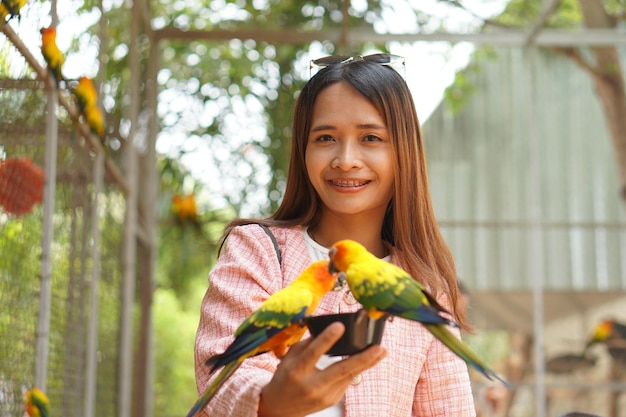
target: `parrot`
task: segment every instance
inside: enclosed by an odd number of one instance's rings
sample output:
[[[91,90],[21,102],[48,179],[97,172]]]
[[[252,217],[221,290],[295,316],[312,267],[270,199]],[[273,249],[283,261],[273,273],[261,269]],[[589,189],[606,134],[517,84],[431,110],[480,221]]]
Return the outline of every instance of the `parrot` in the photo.
[[[419,322],[454,353],[490,380],[497,379],[507,386],[507,382],[485,364],[474,351],[449,330],[446,326],[459,327],[457,323],[445,317],[442,313],[449,314],[422,285],[401,268],[378,258],[360,244],[352,240],[347,239],[336,242],[329,250],[330,261],[329,266],[331,274],[340,272],[339,279],[345,281],[356,300],[362,305],[371,319],[379,319],[385,316],[395,316]]]
[[[322,297],[328,292],[338,287],[339,282],[336,274],[329,273],[329,261],[325,259],[313,262],[290,284],[272,295],[260,305],[258,309],[242,322],[235,332],[235,339],[227,348],[224,353],[209,358],[204,364],[211,367],[211,374],[221,367],[223,368],[216,378],[206,389],[188,413],[186,417],[192,417],[206,406],[226,380],[235,372],[245,359],[267,352],[273,352],[276,357],[280,358],[285,355],[289,347],[300,340],[306,331],[306,319],[314,313]]]
[[[41,53],[46,63],[56,82],[57,86],[64,80],[62,71],[63,65],[65,62],[65,58],[57,45],[57,30],[53,25],[46,28],[41,28]]]
[[[24,399],[25,401],[25,406],[27,414],[31,417],[49,417],[49,402],[48,398],[45,393],[41,390],[35,387],[33,387],[25,393]]]
[[[104,118],[102,113],[97,104],[98,93],[91,79],[85,76],[81,76],[78,80],[78,84],[73,90],[74,95],[75,95],[78,107],[85,120],[89,126],[91,131],[103,140],[105,131],[104,126]]]
[[[83,113],[86,107],[97,106],[97,99],[98,93],[91,79],[85,76],[80,76],[77,84],[73,91],[76,98],[79,110]]]
[[[104,139],[105,130],[104,125],[104,119],[103,115],[101,111],[97,105],[90,105],[85,108],[83,114],[88,125],[91,131],[98,136],[101,140]]]
[[[8,15],[9,20],[14,17],[20,18],[20,11],[25,4],[26,4],[27,0],[0,0],[0,11],[1,23],[5,23]]]
[[[172,198],[172,209],[178,220],[181,224],[185,224],[188,220],[193,223],[197,223],[197,207],[194,195],[190,194],[184,197],[176,193]]]
[[[594,345],[601,343],[605,344],[609,353],[613,359],[626,363],[626,324],[623,324],[611,319],[607,319],[598,324],[588,339],[584,350],[584,354]]]

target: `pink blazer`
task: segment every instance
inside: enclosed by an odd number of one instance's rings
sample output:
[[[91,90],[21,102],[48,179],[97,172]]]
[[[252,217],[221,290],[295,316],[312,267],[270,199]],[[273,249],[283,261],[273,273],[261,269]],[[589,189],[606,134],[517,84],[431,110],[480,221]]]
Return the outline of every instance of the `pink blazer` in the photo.
[[[345,394],[345,417],[360,417],[383,416],[400,417],[421,416],[461,417],[476,416],[467,365],[429,333],[421,324],[397,318],[386,324],[382,345],[390,352],[382,362],[357,377]],[[225,249],[209,275],[209,287],[202,302],[200,321],[195,344],[195,368],[198,391],[202,392],[209,382],[210,376],[204,363],[207,358],[223,352],[233,339],[232,335],[241,322],[272,294],[292,281],[311,261],[305,245],[302,228],[271,228],[279,244],[282,255],[282,266],[278,261],[271,239],[259,225],[247,225],[235,228],[229,237]],[[222,388],[205,410],[206,415],[217,417],[231,416],[246,417],[256,416],[261,388],[269,382],[279,362],[272,353],[267,353],[246,360]],[[323,299],[316,314],[357,311],[360,305],[345,297],[343,291],[328,293]],[[398,253],[393,251],[391,262],[399,265]]]

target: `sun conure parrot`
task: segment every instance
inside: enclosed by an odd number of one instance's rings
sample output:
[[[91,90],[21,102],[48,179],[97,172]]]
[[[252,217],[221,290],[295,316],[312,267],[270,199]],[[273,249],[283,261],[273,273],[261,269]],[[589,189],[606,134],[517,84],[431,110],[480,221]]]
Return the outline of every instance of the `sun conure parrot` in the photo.
[[[77,104],[80,111],[82,113],[86,107],[93,106],[97,105],[97,99],[98,93],[94,85],[93,81],[89,78],[84,76],[79,77],[77,85],[73,88],[73,92],[76,98]]]
[[[57,86],[58,87],[64,78],[62,74],[62,67],[65,61],[65,57],[57,46],[56,39],[57,32],[55,26],[50,26],[39,30],[42,36],[41,51],[45,61],[56,82]]]
[[[86,122],[90,128],[90,130],[100,138],[103,139],[105,131],[103,114],[98,106],[97,101],[98,93],[91,79],[85,76],[81,76],[78,80],[78,84],[72,89],[77,102],[78,107]]]
[[[611,319],[607,319],[598,324],[588,339],[586,345],[584,352],[594,345],[601,343],[605,344],[610,355],[616,360],[622,361],[626,364],[626,324],[623,324]]]
[[[196,224],[198,221],[197,215],[198,217],[197,207],[194,194],[190,194],[183,197],[179,194],[175,194],[172,198],[172,209],[178,221],[182,226],[188,222]]]
[[[25,407],[27,414],[31,417],[49,417],[49,402],[48,398],[44,392],[37,388],[33,387],[25,393],[24,399],[25,403]]]
[[[313,314],[323,296],[338,285],[337,277],[329,272],[329,260],[321,260],[312,263],[289,285],[273,294],[260,305],[258,309],[247,318],[237,329],[235,333],[235,339],[222,354],[209,358],[206,362],[213,372],[223,366],[222,370],[210,384],[188,413],[186,417],[192,417],[206,406],[226,380],[235,372],[245,359],[267,352],[272,352],[279,358],[285,355],[288,347],[300,340],[306,331],[305,319]]]
[[[0,24],[0,29],[3,23],[15,17],[20,19],[20,12],[23,6],[26,4],[27,0],[0,0],[0,17],[2,18]],[[8,15],[8,20],[6,19]]]
[[[105,133],[104,117],[100,109],[97,105],[94,105],[85,107],[83,114],[88,125],[93,133],[101,139],[104,139]]]
[[[426,290],[423,285],[399,267],[378,258],[360,244],[352,240],[342,240],[333,245],[329,251],[331,272],[343,272],[339,275],[346,281],[353,295],[373,319],[378,319],[387,315],[400,317],[422,323],[432,334],[466,362],[491,380],[495,378],[508,385],[504,380],[485,364],[471,348],[464,343],[445,326],[459,327],[455,322],[445,317],[441,313],[448,313]]]

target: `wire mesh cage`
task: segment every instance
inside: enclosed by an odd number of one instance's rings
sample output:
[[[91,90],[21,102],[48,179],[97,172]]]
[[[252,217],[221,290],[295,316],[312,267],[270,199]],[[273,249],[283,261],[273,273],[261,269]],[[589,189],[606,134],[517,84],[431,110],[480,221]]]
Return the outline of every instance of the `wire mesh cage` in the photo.
[[[46,392],[50,400],[51,415],[76,416],[83,415],[86,381],[86,362],[88,355],[95,354],[97,359],[96,406],[100,415],[116,415],[118,352],[120,325],[120,252],[125,201],[114,185],[105,183],[98,222],[101,233],[98,260],[103,278],[99,280],[96,316],[98,345],[96,352],[87,352],[87,337],[90,316],[94,313],[91,308],[92,270],[94,264],[92,222],[94,198],[93,155],[86,152],[80,137],[62,111],[58,112],[58,148],[56,178],[56,190],[53,207],[53,242],[51,250],[51,290],[50,327],[47,335],[38,334],[39,299],[42,271],[42,240],[43,194],[46,136],[45,132],[46,92],[42,84],[26,78],[14,79],[0,73],[0,99],[4,104],[0,108],[0,156],[0,292],[0,416],[22,416],[24,412],[23,392],[34,384],[36,361],[36,342],[39,337],[47,337],[49,344]]]

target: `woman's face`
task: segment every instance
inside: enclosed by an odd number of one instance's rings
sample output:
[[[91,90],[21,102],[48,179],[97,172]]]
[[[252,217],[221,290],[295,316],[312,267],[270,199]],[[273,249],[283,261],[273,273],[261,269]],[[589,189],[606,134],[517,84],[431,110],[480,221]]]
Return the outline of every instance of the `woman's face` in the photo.
[[[364,97],[346,83],[340,82],[325,88],[318,96],[314,106],[306,150],[306,168],[310,179],[324,206],[323,215],[329,211],[337,216],[363,214],[382,218],[393,194],[394,158],[389,131],[377,109]]]

